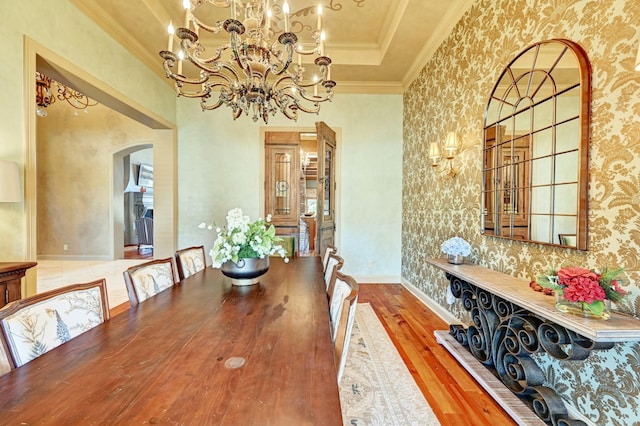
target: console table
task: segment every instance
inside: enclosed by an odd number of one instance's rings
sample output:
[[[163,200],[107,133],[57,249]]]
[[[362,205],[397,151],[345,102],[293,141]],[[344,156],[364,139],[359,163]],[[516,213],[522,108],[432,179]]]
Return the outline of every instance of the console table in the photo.
[[[37,262],[0,262],[0,308],[4,306],[8,303],[21,298],[21,278],[25,276],[26,270],[37,265]]]
[[[543,423],[581,425],[585,422],[570,418],[563,400],[554,390],[543,385],[545,378],[543,371],[530,355],[543,352],[556,359],[578,361],[587,359],[592,350],[612,349],[616,342],[640,340],[640,320],[630,316],[612,313],[610,320],[589,319],[556,311],[554,298],[531,290],[527,281],[473,264],[452,265],[444,259],[428,259],[428,263],[444,271],[449,281],[453,295],[462,301],[464,309],[470,312],[471,324],[466,328],[461,325],[451,325],[449,331],[435,331],[436,337],[510,414],[521,424]],[[522,410],[524,404],[540,419],[530,419]],[[505,387],[514,394],[506,396],[503,391]],[[513,400],[520,401],[520,405],[510,406]],[[496,387],[496,377],[502,382]],[[463,347],[466,354],[459,352]]]

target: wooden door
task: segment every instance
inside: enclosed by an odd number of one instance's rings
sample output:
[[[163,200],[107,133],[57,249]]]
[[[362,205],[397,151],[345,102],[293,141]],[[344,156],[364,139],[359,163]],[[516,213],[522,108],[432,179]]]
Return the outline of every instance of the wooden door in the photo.
[[[318,253],[322,256],[328,245],[335,245],[334,241],[335,237],[335,190],[336,186],[335,179],[335,161],[336,143],[335,132],[323,122],[317,122],[316,128],[318,147],[318,168],[317,217],[316,240],[315,246]]]
[[[265,149],[265,215],[270,214],[278,235],[285,235],[292,236],[298,241],[300,209],[299,200],[299,185],[300,181],[299,164],[299,134],[295,132],[266,132]]]

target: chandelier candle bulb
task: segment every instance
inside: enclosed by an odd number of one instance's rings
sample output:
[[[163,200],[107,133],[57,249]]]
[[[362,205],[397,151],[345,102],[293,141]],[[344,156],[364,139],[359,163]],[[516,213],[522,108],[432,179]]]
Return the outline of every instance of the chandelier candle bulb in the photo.
[[[178,53],[178,59],[179,57],[177,72],[178,75],[182,75],[182,65],[184,57],[184,54],[182,50],[181,49]]]
[[[322,25],[321,23],[321,19],[323,8],[322,10],[322,5],[318,5],[317,10],[317,29],[319,33],[321,30]]]
[[[285,32],[289,32],[289,11],[290,13],[288,1],[285,0],[285,1],[282,6],[282,10],[284,15],[284,19],[285,29],[284,27]]]
[[[183,0],[183,7],[185,10],[185,15],[184,28],[189,28],[189,15],[190,9],[191,3],[190,5],[190,0]]]
[[[175,31],[175,29],[171,21],[168,27],[168,35],[169,33],[168,45],[167,50],[171,52],[172,50],[173,52],[173,42]]]

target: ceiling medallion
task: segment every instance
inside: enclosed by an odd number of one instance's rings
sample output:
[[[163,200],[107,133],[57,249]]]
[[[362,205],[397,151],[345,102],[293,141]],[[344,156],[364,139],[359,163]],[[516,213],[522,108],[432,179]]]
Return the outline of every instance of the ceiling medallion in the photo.
[[[336,83],[330,77],[331,58],[324,54],[325,33],[322,29],[322,6],[313,7],[316,17],[315,28],[311,33],[311,41],[305,45],[298,40],[298,35],[291,31],[289,6],[286,0],[281,4],[275,0],[271,8],[268,0],[182,0],[185,14],[183,27],[175,29],[170,22],[168,29],[169,35],[167,49],[160,52],[167,77],[173,79],[178,96],[199,98],[203,110],[213,110],[223,105],[231,108],[234,120],[243,114],[252,116],[253,121],[261,119],[267,124],[269,115],[275,116],[279,111],[289,119],[297,120],[298,112],[319,113],[320,103],[331,100]],[[228,9],[228,18],[215,20],[211,6]],[[224,29],[228,33],[229,39],[214,46],[215,40],[212,36],[219,33]],[[312,57],[313,70],[307,70],[303,64],[302,57]],[[177,35],[179,42],[178,50],[174,52],[174,39]],[[292,15],[309,14],[304,8]],[[295,56],[298,65],[292,65]],[[205,54],[206,49],[214,53]]]

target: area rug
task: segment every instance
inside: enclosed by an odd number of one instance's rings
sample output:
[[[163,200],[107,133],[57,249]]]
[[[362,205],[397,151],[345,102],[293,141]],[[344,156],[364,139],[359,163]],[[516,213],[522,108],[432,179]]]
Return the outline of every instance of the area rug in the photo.
[[[386,426],[397,426],[418,425],[422,426],[441,425],[424,397],[378,318],[369,304],[358,304],[344,372],[340,385],[340,395],[344,425],[353,426],[375,425]]]

